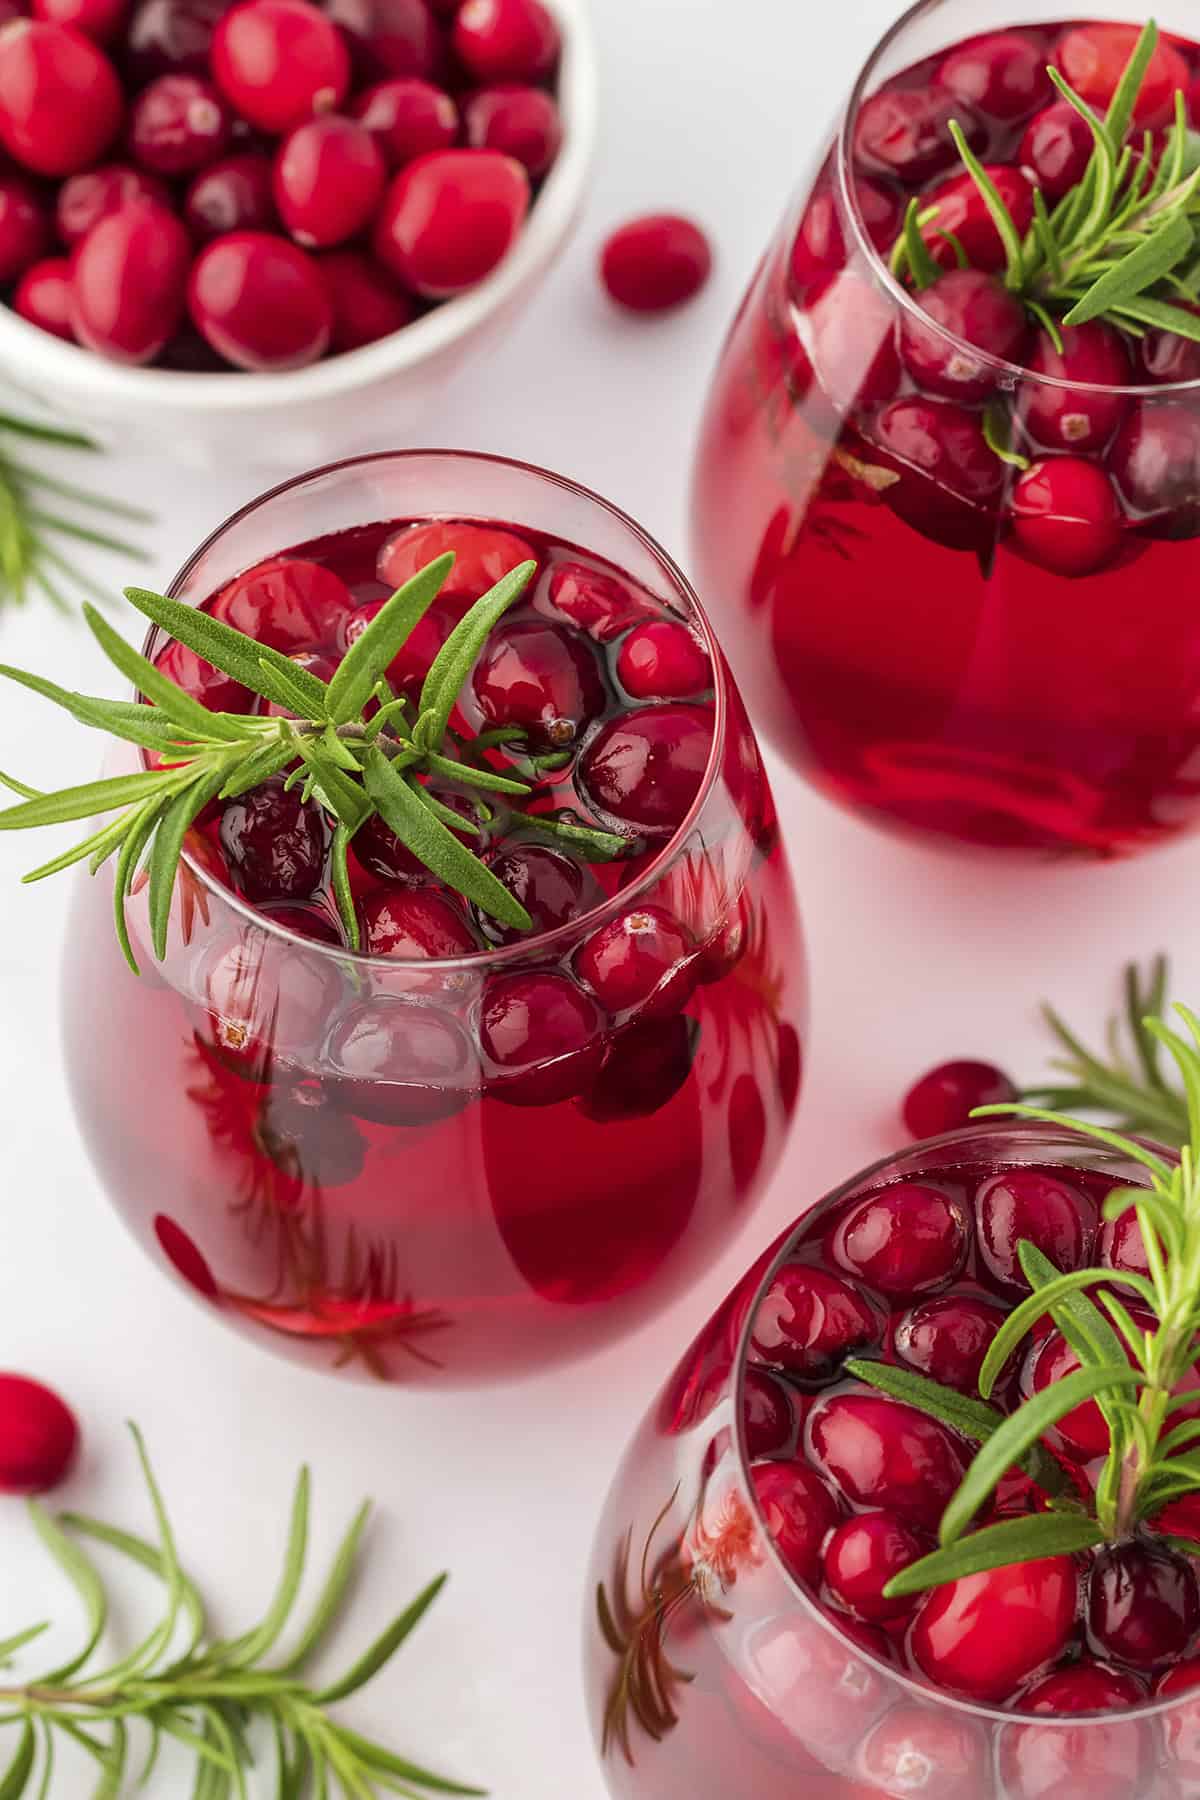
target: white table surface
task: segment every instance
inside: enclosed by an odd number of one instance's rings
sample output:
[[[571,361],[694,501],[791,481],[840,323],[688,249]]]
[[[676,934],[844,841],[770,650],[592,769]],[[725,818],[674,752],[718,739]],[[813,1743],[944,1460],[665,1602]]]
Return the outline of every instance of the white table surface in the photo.
[[[65,1496],[69,1504],[138,1528],[146,1515],[121,1421],[132,1415],[145,1427],[186,1553],[226,1630],[242,1630],[268,1598],[293,1473],[303,1458],[316,1468],[316,1552],[327,1551],[361,1495],[380,1502],[368,1568],[342,1646],[362,1644],[439,1568],[454,1575],[445,1598],[391,1671],[352,1704],[354,1721],[437,1768],[488,1786],[498,1800],[603,1800],[578,1677],[583,1575],[595,1518],[621,1446],[675,1354],[761,1245],[829,1185],[899,1142],[896,1101],[913,1075],[949,1054],[988,1054],[1030,1077],[1044,1065],[1036,1001],[1048,995],[1094,1033],[1115,997],[1119,963],[1164,947],[1175,957],[1178,994],[1200,1000],[1200,937],[1195,926],[1200,843],[1130,864],[1055,872],[945,859],[902,846],[839,815],[776,766],[777,791],[809,933],[816,1000],[803,1109],[783,1168],[753,1221],[699,1289],[631,1340],[571,1372],[480,1395],[415,1396],[312,1377],[227,1333],[161,1278],[118,1226],[91,1172],[73,1123],[60,1068],[58,975],[69,880],[22,891],[15,881],[42,845],[0,836],[0,1197],[0,1365],[39,1374],[70,1398],[85,1425],[87,1453]],[[686,559],[683,493],[695,421],[719,339],[754,261],[866,50],[897,9],[896,0],[850,0],[825,8],[784,0],[597,0],[605,119],[594,195],[573,250],[509,341],[450,389],[425,441],[514,454],[564,470],[619,501]],[[648,324],[619,320],[603,305],[591,274],[597,241],[613,222],[660,205],[690,210],[710,224],[720,253],[718,278],[687,314]],[[150,457],[104,467],[103,477],[157,508],[153,578],[164,582],[197,540],[256,489],[254,474],[180,480]],[[73,1624],[73,1598],[42,1559],[19,1505],[0,1503],[0,1637],[47,1613]],[[0,619],[0,658],[104,691],[110,676],[84,631],[38,607]],[[24,733],[50,723],[43,704],[6,687],[0,707],[0,766],[56,786],[92,755],[84,733],[64,722],[32,752]],[[148,1792],[153,1800],[188,1792],[177,1764],[164,1763]],[[86,1794],[85,1776],[63,1764],[52,1800]],[[118,1628],[133,1627],[137,1583],[122,1579]],[[125,572],[98,556],[93,568],[114,580]]]

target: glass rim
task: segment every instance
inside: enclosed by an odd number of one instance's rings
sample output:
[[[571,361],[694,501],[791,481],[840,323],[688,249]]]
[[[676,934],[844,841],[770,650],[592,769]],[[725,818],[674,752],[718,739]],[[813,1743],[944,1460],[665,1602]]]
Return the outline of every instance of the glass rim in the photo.
[[[1134,400],[1157,398],[1166,400],[1200,394],[1200,379],[1186,382],[1107,384],[1073,380],[1038,372],[980,349],[930,317],[914,296],[893,273],[887,259],[875,247],[862,216],[853,179],[853,131],[871,81],[886,53],[893,48],[913,25],[946,5],[949,0],[915,0],[879,39],[860,70],[836,134],[836,175],[838,198],[852,226],[857,248],[905,317],[964,353],[985,369],[1011,379],[1011,386],[1037,384],[1052,390],[1125,397]]]
[[[1034,1723],[1048,1727],[1110,1726],[1125,1719],[1141,1721],[1169,1713],[1183,1701],[1200,1699],[1200,1689],[1162,1697],[1147,1696],[1145,1703],[1128,1709],[1078,1714],[1037,1714],[983,1704],[932,1686],[896,1664],[885,1662],[839,1627],[788,1569],[766,1525],[753,1483],[745,1427],[744,1395],[751,1334],[758,1309],[789,1253],[797,1231],[823,1207],[833,1207],[860,1188],[922,1153],[964,1147],[1000,1137],[1031,1145],[1089,1146],[1107,1161],[1119,1157],[1117,1149],[1082,1133],[1041,1121],[989,1119],[888,1153],[819,1197],[785,1233],[755,1289],[739,1332],[734,1358],[731,1392],[735,1408],[733,1432],[737,1455],[737,1476],[755,1521],[761,1548],[793,1599],[819,1625],[869,1663],[874,1670],[904,1687],[912,1700],[927,1707],[943,1706],[996,1726]]]
[[[196,565],[229,531],[285,494],[344,472],[423,461],[478,464],[531,476],[603,512],[635,538],[689,609],[700,631],[714,674],[714,735],[701,784],[687,815],[648,861],[636,880],[573,920],[514,944],[488,946],[470,954],[452,958],[380,957],[302,935],[265,914],[214,875],[185,848],[181,856],[193,879],[252,927],[295,947],[367,969],[419,969],[434,974],[476,970],[483,974],[573,944],[627,910],[655,882],[687,839],[711,798],[724,758],[731,676],[726,668],[714,629],[694,587],[670,553],[626,511],[581,483],[531,462],[486,452],[433,447],[370,452],[336,460],[278,482],[239,507],[207,535],[181,566],[165,590],[174,599]],[[151,623],[141,650],[149,658],[164,632]]]

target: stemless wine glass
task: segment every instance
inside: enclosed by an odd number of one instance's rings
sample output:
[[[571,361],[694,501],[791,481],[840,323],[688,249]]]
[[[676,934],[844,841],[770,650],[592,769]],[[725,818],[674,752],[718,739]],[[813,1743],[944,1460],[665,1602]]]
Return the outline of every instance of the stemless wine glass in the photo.
[[[1197,1791],[1197,1697],[1067,1720],[969,1703],[903,1671],[888,1631],[837,1611],[814,1575],[812,1590],[789,1574],[772,1533],[788,1531],[785,1502],[768,1531],[764,1506],[776,1504],[751,1476],[768,1465],[752,1453],[750,1432],[777,1422],[750,1408],[750,1385],[766,1377],[752,1335],[788,1313],[775,1285],[781,1266],[823,1240],[834,1216],[892,1183],[976,1183],[1023,1164],[1058,1170],[1081,1186],[1144,1185],[1144,1171],[1101,1145],[1055,1127],[972,1127],[888,1158],[827,1197],[758,1260],[687,1352],[632,1440],[606,1502],[590,1574],[585,1653],[588,1708],[610,1793],[619,1800],[878,1800],[882,1795],[933,1800],[1137,1800]],[[816,1392],[839,1391],[839,1374],[831,1368],[824,1379],[789,1387],[793,1436]],[[790,1317],[797,1344],[844,1332],[845,1322],[816,1307],[811,1318]],[[1004,1629],[1020,1630],[1015,1611]]]
[[[1103,346],[1082,382],[1035,374],[1004,349],[984,354],[929,318],[888,266],[907,203],[963,172],[947,124],[956,116],[991,169],[1008,163],[1020,192],[1030,116],[1057,99],[1047,79],[1025,110],[1009,98],[1006,122],[958,97],[990,80],[988,63],[959,64],[955,93],[938,84],[947,48],[979,34],[1014,29],[1049,64],[1067,8],[1054,0],[921,0],[885,36],[858,79],[833,146],[765,257],[724,349],[702,429],[693,495],[694,563],[758,725],[820,790],[877,824],[935,840],[1058,857],[1127,855],[1194,827],[1200,815],[1200,643],[1191,599],[1200,577],[1200,383],[1165,379],[1200,367],[1187,344],[1167,356],[1162,333]],[[1197,46],[1172,38],[1169,63],[1199,105]],[[1195,6],[1167,0],[1155,10],[1162,31],[1195,36]],[[978,240],[982,207],[959,191],[951,220]],[[1129,0],[1098,0],[1093,19],[1128,20]],[[876,108],[882,90],[896,103],[885,118]],[[954,248],[932,239],[947,268]]]
[[[361,600],[376,598],[374,550],[363,577],[360,528],[407,520],[504,521],[623,572],[607,591],[691,624],[714,661],[714,745],[694,805],[674,835],[631,862],[599,866],[593,909],[543,935],[446,962],[370,958],[298,935],[241,900],[214,870],[204,838],[193,834],[181,867],[165,961],[152,958],[144,889],[128,910],[141,978],[127,969],[113,934],[111,877],[80,884],[69,939],[66,1030],[69,1076],[86,1140],[114,1202],[142,1245],[234,1325],[316,1366],[417,1383],[478,1382],[536,1370],[600,1344],[648,1316],[695,1277],[743,1219],[777,1160],[798,1094],[804,1014],[804,956],[773,805],[753,735],[695,596],[671,560],[629,518],[569,481],[516,463],[462,453],[408,453],[368,457],[300,477],[239,512],[196,552],[173,584],[173,594],[199,604],[247,568],[293,547],[341,572]],[[479,1014],[498,982],[549,971],[593,1022],[587,1042],[512,1075],[487,1061]],[[643,1005],[606,1010],[579,988],[578,954],[608,922],[642,908],[667,908],[691,948]]]

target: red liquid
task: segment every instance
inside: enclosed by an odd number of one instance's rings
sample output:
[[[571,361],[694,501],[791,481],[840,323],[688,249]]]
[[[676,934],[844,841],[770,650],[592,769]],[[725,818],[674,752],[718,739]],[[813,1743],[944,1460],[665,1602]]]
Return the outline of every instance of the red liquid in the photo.
[[[669,909],[697,946],[676,999],[601,1017],[580,1090],[542,1105],[508,1103],[480,1046],[477,1023],[489,980],[517,969],[552,969],[576,982],[574,957],[592,933],[581,926],[543,952],[517,950],[499,970],[486,953],[451,965],[352,960],[297,939],[271,934],[183,869],[166,964],[156,966],[145,946],[144,895],[134,897],[130,920],[145,974],[131,977],[114,940],[105,877],[79,888],[70,936],[67,1053],[77,1106],[92,1153],[125,1219],[157,1262],[180,1276],[232,1324],[316,1366],[401,1381],[476,1382],[534,1370],[597,1345],[654,1311],[700,1272],[743,1217],[777,1159],[795,1103],[801,1062],[802,950],[767,783],[740,703],[730,689],[723,764],[696,821],[637,900]],[[328,1044],[348,1006],[396,995],[432,1008],[468,1049],[466,1066],[424,1090],[418,1069],[406,1089],[332,1080]],[[243,1046],[206,1004],[205,978],[215,959],[240,944],[276,1023],[263,1044]],[[362,604],[391,592],[374,575],[376,554],[396,523],[348,532],[289,552],[332,567]],[[520,618],[542,613],[557,566],[578,561],[623,583],[636,618],[669,609],[587,554],[526,532],[542,566]],[[639,878],[656,859],[654,846],[636,859],[584,868],[598,900]],[[572,766],[552,776],[535,809],[583,806]],[[195,853],[211,863],[220,837],[214,823]],[[353,872],[360,900],[379,884],[361,867]],[[610,685],[607,717],[631,708]],[[611,669],[624,634],[602,651]]]
[[[1118,494],[1117,545],[1082,577],[1060,573],[1015,540],[1010,502],[1020,471],[1006,470],[996,495],[964,522],[953,469],[947,487],[895,477],[878,452],[880,411],[916,386],[892,355],[902,308],[856,244],[830,159],[805,212],[792,217],[761,268],[726,345],[704,423],[694,490],[693,530],[698,576],[715,603],[725,645],[759,722],[794,765],[830,795],[879,824],[949,841],[1067,856],[1124,855],[1193,827],[1200,806],[1200,632],[1192,599],[1200,574],[1200,486],[1151,519]],[[1029,115],[1011,124],[979,118],[978,148],[988,163],[1015,164]],[[1033,376],[998,379],[996,396],[1021,421],[1040,388]],[[876,192],[899,216],[912,193],[934,188],[961,166],[955,163],[919,186],[877,179]],[[822,208],[833,211],[833,243],[791,260],[798,233],[819,223]],[[887,88],[917,88],[931,81],[942,57],[898,75]],[[1107,480],[1116,468],[1119,436],[1086,454]],[[1050,55],[1061,28],[1025,31]],[[1156,388],[1153,406],[1165,393],[1194,409],[1184,390]],[[895,228],[885,220],[879,237],[886,256]],[[1129,418],[1133,399],[1116,402],[1116,421]],[[1194,67],[1196,47],[1171,39]],[[1031,457],[1058,455],[1024,444]],[[1131,379],[1151,385],[1136,363]]]

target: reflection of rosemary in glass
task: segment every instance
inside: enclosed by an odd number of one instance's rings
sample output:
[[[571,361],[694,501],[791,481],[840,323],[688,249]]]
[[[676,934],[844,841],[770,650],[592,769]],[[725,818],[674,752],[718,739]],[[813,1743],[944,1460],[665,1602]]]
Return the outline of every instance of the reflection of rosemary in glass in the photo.
[[[601,1634],[620,1663],[611,1685],[603,1720],[602,1753],[606,1755],[615,1742],[631,1767],[635,1763],[630,1732],[630,1714],[654,1742],[659,1742],[677,1725],[679,1692],[694,1679],[668,1658],[666,1640],[672,1618],[696,1593],[695,1575],[684,1568],[679,1539],[651,1564],[654,1543],[677,1499],[677,1488],[652,1526],[642,1550],[637,1589],[631,1601],[629,1594],[629,1574],[632,1551],[632,1529],[625,1534],[618,1548],[610,1596],[603,1582],[597,1588],[597,1611]]]

